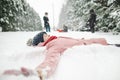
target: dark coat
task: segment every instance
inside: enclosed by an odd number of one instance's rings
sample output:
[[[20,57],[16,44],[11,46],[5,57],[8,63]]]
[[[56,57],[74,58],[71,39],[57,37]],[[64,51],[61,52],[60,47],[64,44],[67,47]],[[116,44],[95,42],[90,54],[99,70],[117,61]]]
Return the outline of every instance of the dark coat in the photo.
[[[48,20],[49,21],[48,17],[44,16],[43,18],[44,22],[44,27],[49,26]]]
[[[90,16],[89,21],[88,19],[89,24],[93,24],[96,23],[96,14],[95,13],[91,13]]]
[[[96,21],[96,13],[95,15],[94,11],[91,10],[90,12],[90,16],[88,22],[89,22],[88,26],[89,24],[90,30],[93,34],[95,30],[94,28]]]

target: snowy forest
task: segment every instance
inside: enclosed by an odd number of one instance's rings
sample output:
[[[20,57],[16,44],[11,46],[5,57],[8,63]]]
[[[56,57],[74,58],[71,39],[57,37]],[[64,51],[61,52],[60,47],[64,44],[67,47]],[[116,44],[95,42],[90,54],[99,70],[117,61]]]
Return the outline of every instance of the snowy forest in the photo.
[[[83,31],[87,29],[89,29],[89,27],[87,24],[88,19],[90,15],[89,12],[92,9],[94,9],[97,16],[97,21],[95,25],[95,29],[96,31],[109,32],[120,32],[120,0],[65,0],[65,2],[67,3],[63,4],[60,15],[59,16],[59,22],[58,27],[61,28],[65,25],[68,26],[69,30],[79,31]],[[0,26],[2,29],[2,31],[37,31],[42,30],[42,26],[41,19],[38,13],[31,7],[30,6],[26,1],[27,0],[0,0]]]
[[[27,0],[0,0],[0,26],[2,29],[2,31],[34,31],[41,30],[42,28],[41,24],[41,20],[38,14],[39,13],[35,13],[37,12],[31,7],[30,6],[26,1]]]
[[[96,31],[109,32],[120,32],[120,0],[67,0],[66,4],[63,5],[62,10],[60,14],[59,23],[59,27],[62,27],[63,25],[67,25],[69,29],[76,31],[81,31],[88,27],[86,24],[89,17],[89,13],[90,9],[94,9],[97,16],[97,20],[96,25],[95,27]]]

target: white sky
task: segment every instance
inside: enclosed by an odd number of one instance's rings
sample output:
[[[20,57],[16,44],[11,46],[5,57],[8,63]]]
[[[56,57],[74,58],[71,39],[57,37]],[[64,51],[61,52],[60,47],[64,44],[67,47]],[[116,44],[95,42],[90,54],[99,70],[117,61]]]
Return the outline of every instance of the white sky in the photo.
[[[34,8],[36,12],[40,15],[42,23],[43,25],[43,17],[45,12],[48,12],[49,21],[52,28],[54,24],[56,28],[58,23],[60,11],[62,7],[63,1],[65,0],[27,0],[27,2],[31,4],[29,5]]]

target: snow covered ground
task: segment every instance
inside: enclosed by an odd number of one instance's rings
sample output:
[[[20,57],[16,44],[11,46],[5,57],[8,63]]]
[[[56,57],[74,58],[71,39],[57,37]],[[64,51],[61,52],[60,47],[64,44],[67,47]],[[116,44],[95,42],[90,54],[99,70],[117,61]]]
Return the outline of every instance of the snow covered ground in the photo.
[[[61,59],[57,69],[54,75],[49,78],[48,80],[120,80],[120,46],[119,48],[114,46],[105,46],[97,44],[92,44],[94,45],[90,45],[84,46],[85,45],[79,46],[75,46],[66,50],[62,56],[61,55]],[[44,55],[41,53],[44,51],[45,47],[32,47],[26,46],[26,41],[30,38],[31,38],[36,34],[39,32],[0,32],[0,74],[5,70],[8,69],[18,69],[18,70],[23,66],[28,68],[33,69],[43,61]],[[74,32],[62,33],[56,32],[52,32],[47,34],[59,36],[64,36],[76,38],[101,38],[99,37],[104,38],[106,39],[108,43],[113,43],[111,44],[119,43],[120,45],[120,35],[114,35],[111,33],[103,33],[97,32],[93,34],[89,32]],[[17,76],[8,76],[0,75],[0,79],[1,80],[38,80],[40,79],[36,76],[24,77],[23,75]]]

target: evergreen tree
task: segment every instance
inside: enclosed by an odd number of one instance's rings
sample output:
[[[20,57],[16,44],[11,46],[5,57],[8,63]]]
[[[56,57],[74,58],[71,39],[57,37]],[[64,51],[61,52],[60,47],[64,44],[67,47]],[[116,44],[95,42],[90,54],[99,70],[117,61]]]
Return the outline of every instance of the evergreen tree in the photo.
[[[31,8],[28,3],[24,0],[0,0],[0,11],[1,9],[0,14],[0,27],[2,27],[2,30],[5,31],[31,31],[40,30],[42,29],[41,22],[39,15],[34,11],[35,10]]]
[[[120,7],[119,9],[120,5],[120,1],[118,0],[68,0],[64,8],[62,8],[66,11],[62,13],[62,11],[60,17],[62,18],[66,20],[63,22],[58,22],[61,23],[69,24],[69,28],[71,28],[75,30],[79,30],[81,27],[85,27],[86,25],[86,23],[89,17],[89,13],[90,9],[94,9],[97,15],[97,23],[95,28],[97,29],[95,30],[107,32],[111,31],[115,31],[120,32]],[[64,15],[64,17],[61,17],[62,16]]]

